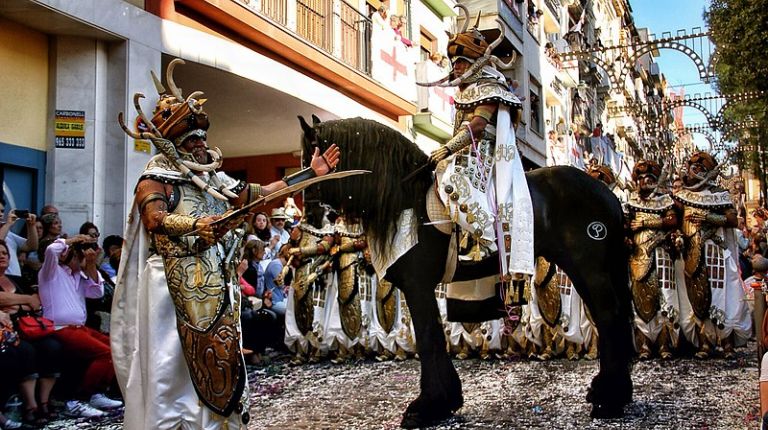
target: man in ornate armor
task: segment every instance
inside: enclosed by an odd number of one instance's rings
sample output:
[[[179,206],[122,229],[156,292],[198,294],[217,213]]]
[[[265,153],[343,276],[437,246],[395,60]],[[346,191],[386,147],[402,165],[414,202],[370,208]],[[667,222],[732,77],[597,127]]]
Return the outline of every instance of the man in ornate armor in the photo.
[[[368,330],[371,319],[371,287],[370,276],[367,270],[368,263],[365,256],[365,251],[367,244],[362,225],[358,222],[351,221],[342,214],[336,221],[335,230],[336,293],[336,304],[331,308],[335,310],[333,317],[338,319],[341,331],[337,337],[337,354],[334,361],[340,363],[352,355],[362,359],[365,350],[368,346]]]
[[[746,303],[742,300],[743,292],[736,259],[738,252],[733,229],[738,224],[736,211],[728,191],[717,187],[714,182],[718,175],[720,167],[712,156],[705,152],[695,152],[686,162],[683,174],[683,189],[672,196],[682,211],[681,229],[685,242],[684,258],[686,291],[691,310],[681,308],[681,325],[685,334],[699,348],[696,357],[707,358],[719,339],[722,343],[725,357],[729,358],[734,356],[733,346],[744,343],[751,334],[751,320]]]
[[[467,31],[468,12],[465,6],[457,5],[465,13],[465,25],[461,32],[450,39],[447,51],[453,65],[452,80],[445,79],[428,85],[459,86],[455,96],[456,116],[454,120],[454,136],[444,145],[431,154],[430,159],[437,167],[439,194],[449,210],[451,217],[463,230],[461,244],[472,250],[464,258],[480,259],[498,249],[502,274],[532,275],[534,270],[532,205],[515,137],[514,124],[518,122],[522,104],[509,88],[505,76],[496,68],[509,69],[513,63],[505,64],[491,53],[504,37],[502,32],[490,45],[476,26]]]
[[[668,359],[672,357],[672,350],[677,344],[679,324],[678,320],[680,309],[673,256],[674,239],[671,233],[677,228],[678,219],[676,214],[674,202],[669,194],[660,193],[659,178],[661,174],[661,168],[658,163],[650,160],[639,160],[635,165],[632,173],[635,189],[626,205],[633,246],[630,262],[631,287],[635,311],[635,323],[640,341],[638,345],[640,359],[649,359],[651,354],[651,344],[656,343],[661,359]]]
[[[296,354],[291,364],[301,364],[307,357],[311,361],[317,361],[326,349],[324,344],[326,311],[327,277],[331,267],[330,252],[334,242],[333,227],[325,218],[325,208],[316,201],[306,201],[305,217],[292,231],[290,237],[291,247],[289,251],[291,263],[295,268],[286,315],[286,327],[285,344]]]
[[[121,126],[131,137],[150,139],[160,152],[150,160],[138,182],[122,255],[126,262],[120,268],[112,313],[112,351],[118,379],[126,401],[125,429],[240,428],[250,420],[245,365],[240,345],[240,292],[236,272],[242,237],[242,216],[218,221],[233,207],[250,202],[307,178],[329,172],[339,162],[338,148],[333,148],[322,155],[315,153],[310,168],[265,186],[237,181],[216,170],[222,163],[220,151],[208,149],[205,133],[209,125],[200,92],[194,92],[185,99],[173,82],[172,70],[182,60],[174,60],[167,66],[168,93],[155,77],[160,98],[151,119],[140,110],[138,93],[133,99],[140,116],[139,132],[128,129],[120,117]]]

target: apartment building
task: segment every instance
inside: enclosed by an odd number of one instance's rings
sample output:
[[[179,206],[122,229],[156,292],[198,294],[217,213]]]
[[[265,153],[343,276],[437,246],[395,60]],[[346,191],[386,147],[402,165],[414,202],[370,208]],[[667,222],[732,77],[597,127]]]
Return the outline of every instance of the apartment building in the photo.
[[[206,110],[212,119],[208,142],[225,153],[225,171],[256,183],[274,181],[299,167],[300,128],[296,116],[315,115],[324,120],[357,116],[372,119],[396,128],[429,152],[451,135],[451,94],[443,89],[431,89],[419,96],[415,83],[418,70],[426,80],[445,71],[427,63],[432,52],[444,52],[447,42],[446,30],[455,15],[452,0],[399,1],[293,0],[194,0],[109,0],[82,2],[75,0],[11,0],[0,3],[0,94],[5,102],[0,108],[6,119],[0,127],[0,173],[9,206],[39,211],[44,202],[59,206],[66,232],[73,232],[85,220],[94,221],[106,233],[121,233],[130,206],[137,177],[153,153],[150,144],[128,138],[116,124],[119,111],[134,119],[133,94],[139,92],[147,96],[140,101],[145,111],[151,110],[158,96],[148,71],[162,72],[173,58],[183,58],[187,63],[176,68],[175,79],[186,95],[199,89],[207,94]],[[397,34],[384,15],[398,15],[404,24]]]
[[[143,93],[142,106],[151,111],[158,96],[148,71],[162,72],[174,57],[187,61],[176,69],[175,79],[186,95],[199,89],[207,94],[206,110],[212,119],[208,142],[225,153],[225,171],[253,182],[272,182],[299,167],[300,128],[296,116],[317,116],[322,120],[360,116],[378,121],[401,131],[428,153],[451,137],[453,126],[452,88],[417,87],[416,82],[433,81],[447,75],[450,67],[436,55],[445,53],[449,32],[457,29],[455,0],[161,0],[7,0],[0,3],[0,110],[5,120],[0,126],[0,177],[9,206],[39,211],[44,202],[55,204],[61,211],[66,231],[73,232],[85,219],[97,223],[106,234],[121,232],[133,195],[133,185],[153,151],[149,143],[128,138],[116,124],[119,111],[134,119],[133,93]],[[564,59],[566,53],[588,47],[623,45],[626,41],[647,36],[633,25],[628,0],[463,0],[481,29],[504,28],[505,40],[496,51],[506,62],[515,55],[517,67],[505,73],[523,103],[524,115],[516,133],[526,169],[546,165],[553,131],[557,145],[566,147],[571,165],[583,166],[584,158],[593,156],[595,134],[610,137],[600,154],[626,174],[633,158],[650,151],[658,134],[645,134],[644,116],[622,108],[617,116],[608,107],[625,107],[664,94],[663,78],[649,53],[635,59],[619,89],[611,75],[620,76],[624,66],[615,61],[610,67],[594,58]],[[630,47],[621,56],[631,58]]]

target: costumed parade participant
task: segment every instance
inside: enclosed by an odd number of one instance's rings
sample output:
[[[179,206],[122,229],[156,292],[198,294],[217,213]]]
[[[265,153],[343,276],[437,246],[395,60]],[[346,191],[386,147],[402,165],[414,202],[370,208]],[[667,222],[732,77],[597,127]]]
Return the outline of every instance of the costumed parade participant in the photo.
[[[468,31],[469,15],[466,6],[458,5],[464,16],[464,26],[448,43],[447,54],[453,65],[452,74],[437,82],[419,85],[428,86],[458,86],[455,99],[454,136],[430,155],[430,161],[437,166],[435,171],[437,192],[447,211],[447,217],[460,227],[458,250],[461,261],[479,261],[497,252],[500,260],[500,273],[509,288],[511,278],[528,277],[534,273],[532,202],[516,142],[514,127],[521,115],[521,101],[513,94],[502,71],[510,69],[515,60],[503,64],[492,52],[505,37],[501,32],[490,45],[475,23]],[[463,320],[448,308],[448,339],[451,348],[458,358],[466,358],[474,350],[478,350],[482,357],[489,357],[492,351],[501,351],[503,319],[495,318],[485,321]],[[486,279],[447,286],[447,297],[472,300],[497,293],[495,286],[499,279]]]
[[[283,269],[286,273],[292,265],[294,270],[286,313],[286,322],[285,343],[294,354],[291,364],[298,365],[307,360],[317,362],[328,351],[325,342],[325,330],[327,300],[326,299],[331,269],[331,258],[330,254],[334,241],[333,225],[325,218],[325,208],[315,201],[306,201],[305,218],[292,230],[290,242],[291,246],[289,251],[291,263]]]
[[[428,85],[459,86],[455,96],[454,137],[430,155],[431,162],[437,164],[438,192],[451,217],[462,229],[461,248],[471,251],[463,257],[479,260],[498,250],[502,275],[532,275],[534,271],[532,203],[516,142],[514,127],[521,114],[521,103],[508,86],[505,76],[496,68],[510,69],[513,62],[505,64],[491,53],[504,39],[501,33],[490,45],[476,25],[467,31],[469,16],[465,5],[456,5],[465,13],[464,29],[449,41],[447,53],[453,65],[452,80],[447,83],[448,78]]]
[[[154,76],[160,98],[150,120],[138,104],[141,94],[134,95],[134,103],[140,117],[139,132],[128,129],[120,116],[121,127],[133,138],[151,140],[159,152],[149,162],[139,179],[129,220],[112,310],[111,345],[117,377],[126,402],[125,429],[161,429],[194,428],[201,429],[242,428],[249,420],[247,380],[241,347],[240,310],[240,291],[236,271],[244,229],[238,227],[246,213],[219,221],[231,208],[250,202],[316,175],[324,175],[335,167],[339,159],[338,148],[332,147],[321,156],[316,150],[310,168],[265,186],[237,181],[216,170],[222,163],[221,151],[208,149],[205,136],[210,123],[203,107],[202,92],[194,92],[185,99],[173,81],[173,68],[182,60],[172,60],[167,69],[168,93]]]
[[[332,361],[338,364],[350,358],[362,359],[368,346],[368,331],[372,315],[371,291],[372,287],[364,251],[367,245],[362,225],[342,215],[336,219],[335,228],[334,268],[335,278],[329,297],[332,301],[330,308],[326,340],[334,345],[330,348],[337,352]]]
[[[681,326],[685,335],[698,349],[695,355],[699,358],[707,358],[712,354],[714,347],[721,341],[725,358],[734,357],[734,347],[743,345],[751,334],[751,317],[743,297],[743,291],[737,263],[738,250],[733,229],[738,224],[736,211],[729,192],[715,185],[720,167],[712,155],[705,152],[695,152],[686,161],[682,176],[684,188],[672,196],[682,212],[681,228],[685,243],[684,254],[685,279],[687,299],[680,303],[690,302],[690,309],[681,309]]]
[[[674,202],[669,194],[659,192],[662,170],[658,163],[651,160],[639,160],[633,168],[632,177],[635,187],[626,206],[632,243],[632,253],[630,257],[630,280],[635,313],[635,325],[639,342],[637,346],[640,359],[649,359],[652,353],[651,345],[657,345],[659,356],[663,359],[670,359],[678,341],[680,307],[676,272],[682,268],[681,264],[675,264],[675,237],[672,233],[679,226]]]

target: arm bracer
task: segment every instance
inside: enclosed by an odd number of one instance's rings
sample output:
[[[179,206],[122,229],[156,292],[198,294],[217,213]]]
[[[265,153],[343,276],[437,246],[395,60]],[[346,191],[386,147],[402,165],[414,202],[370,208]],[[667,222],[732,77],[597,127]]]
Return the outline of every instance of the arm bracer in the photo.
[[[282,180],[289,186],[290,186],[308,179],[312,178],[316,176],[316,174],[312,168],[308,167],[297,172],[293,174],[283,177]]]
[[[173,236],[177,236],[194,231],[197,218],[187,215],[173,214],[169,214],[164,217],[162,224],[163,230],[166,235]]]
[[[167,197],[165,194],[157,192],[151,192],[143,198],[143,199],[139,204],[139,212],[143,214],[145,209],[148,204],[154,201],[160,200],[166,203],[166,208],[168,202]]]
[[[716,226],[723,226],[727,223],[727,219],[726,215],[724,215],[713,213],[709,213],[705,216],[705,220],[709,223]]]
[[[450,140],[445,144],[445,146],[451,154],[457,153],[472,143],[472,138],[471,133],[468,128],[462,127],[458,133]]]
[[[247,192],[247,198],[248,202],[252,202],[258,198],[262,195],[262,189],[261,185],[253,183],[249,183],[248,185]]]
[[[642,225],[643,223],[643,227],[653,229],[660,229],[663,225],[663,219],[661,218],[655,218],[653,219],[649,219],[643,220]]]

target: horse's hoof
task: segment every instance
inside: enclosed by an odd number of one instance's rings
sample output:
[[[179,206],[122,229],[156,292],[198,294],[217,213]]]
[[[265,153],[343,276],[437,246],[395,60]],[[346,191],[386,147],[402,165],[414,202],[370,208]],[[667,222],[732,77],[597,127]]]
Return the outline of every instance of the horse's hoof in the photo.
[[[611,419],[620,418],[624,416],[623,406],[615,404],[593,404],[592,409],[590,414],[591,418],[596,419]]]
[[[452,416],[451,411],[444,411],[440,413],[426,415],[413,411],[406,411],[400,424],[401,428],[416,428],[431,427],[436,425]]]

